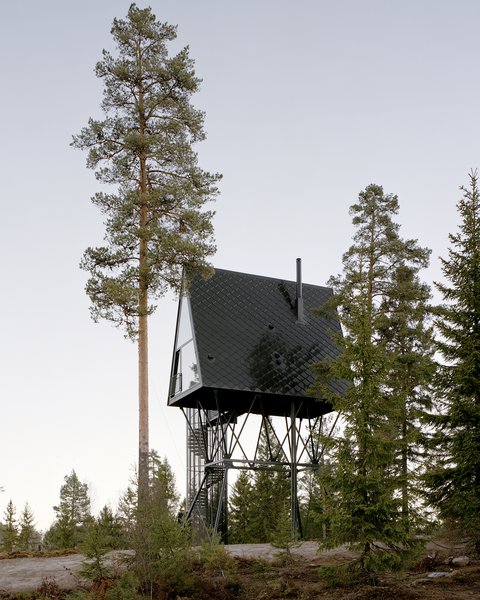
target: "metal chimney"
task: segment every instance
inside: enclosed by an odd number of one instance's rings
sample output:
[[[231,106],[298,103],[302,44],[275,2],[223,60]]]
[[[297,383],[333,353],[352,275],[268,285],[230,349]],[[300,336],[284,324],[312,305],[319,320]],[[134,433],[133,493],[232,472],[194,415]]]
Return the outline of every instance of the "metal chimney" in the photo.
[[[296,258],[296,300],[297,318],[297,322],[301,324],[305,324],[304,317],[304,303],[303,299],[302,278],[302,271],[301,258]]]

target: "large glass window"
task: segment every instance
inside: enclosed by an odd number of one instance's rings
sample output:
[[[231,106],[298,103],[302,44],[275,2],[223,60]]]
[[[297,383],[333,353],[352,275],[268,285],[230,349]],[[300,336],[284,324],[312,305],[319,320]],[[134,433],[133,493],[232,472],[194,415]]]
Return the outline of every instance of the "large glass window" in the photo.
[[[180,301],[180,313],[177,331],[176,345],[172,380],[171,385],[171,395],[173,396],[194,386],[200,382],[198,364],[193,338],[192,325],[188,298],[182,297]]]
[[[193,340],[188,342],[180,349],[181,353],[182,379],[182,388],[183,390],[191,388],[199,382],[198,366],[196,354]]]
[[[178,348],[193,338],[192,326],[191,321],[189,303],[188,298],[182,297],[180,301],[181,302],[180,311],[180,315],[176,343],[176,347]]]

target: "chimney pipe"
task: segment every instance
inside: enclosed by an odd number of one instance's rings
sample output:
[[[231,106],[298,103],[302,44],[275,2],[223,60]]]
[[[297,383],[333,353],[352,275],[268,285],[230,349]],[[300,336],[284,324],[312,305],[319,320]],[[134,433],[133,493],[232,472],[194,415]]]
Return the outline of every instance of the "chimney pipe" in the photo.
[[[304,325],[304,305],[303,298],[302,279],[301,258],[296,258],[296,300],[297,318],[297,322]]]

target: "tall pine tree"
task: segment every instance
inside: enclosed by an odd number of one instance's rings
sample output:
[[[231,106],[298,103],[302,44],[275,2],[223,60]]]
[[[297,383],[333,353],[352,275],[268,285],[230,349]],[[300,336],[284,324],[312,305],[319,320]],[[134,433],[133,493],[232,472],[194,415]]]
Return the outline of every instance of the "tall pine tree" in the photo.
[[[480,549],[480,195],[477,171],[469,173],[469,187],[461,187],[463,195],[457,205],[460,221],[457,233],[449,235],[450,245],[447,259],[442,259],[442,269],[447,283],[436,283],[437,287],[443,296],[444,302],[438,310],[436,325],[438,331],[437,348],[443,360],[439,368],[436,384],[437,400],[437,414],[431,416],[436,429],[432,444],[437,452],[436,461],[426,478],[430,500],[438,509],[441,517],[449,521],[472,540],[478,552]]]
[[[339,435],[324,439],[332,461],[331,469],[324,473],[323,483],[329,492],[325,502],[324,518],[328,521],[330,532],[323,545],[330,547],[345,543],[360,550],[359,566],[364,573],[371,572],[381,563],[397,562],[401,551],[407,549],[413,541],[401,513],[401,503],[398,496],[398,473],[396,468],[399,448],[398,428],[403,408],[398,396],[388,392],[388,387],[397,357],[382,334],[386,316],[385,301],[389,296],[395,271],[402,262],[419,261],[425,253],[414,240],[403,241],[398,234],[399,226],[392,220],[398,212],[398,198],[384,192],[382,187],[372,184],[359,194],[358,202],[350,208],[355,228],[353,244],[343,256],[343,275],[329,280],[335,291],[334,305],[338,308],[345,334],[341,343],[343,352],[337,360],[316,365],[319,397],[330,397],[334,410],[342,412],[345,423]],[[344,395],[333,394],[327,384],[334,379],[348,380],[350,384]],[[390,551],[383,552],[380,547]]]
[[[157,21],[150,8],[141,9],[131,4],[126,20],[115,19],[111,31],[117,50],[117,57],[104,50],[102,61],[96,65],[96,75],[104,81],[103,120],[90,119],[87,126],[73,140],[73,146],[88,151],[87,166],[94,169],[98,180],[108,185],[118,187],[116,192],[95,194],[93,201],[105,216],[105,246],[86,249],[81,266],[91,274],[86,289],[92,304],[91,310],[94,320],[105,318],[124,328],[126,335],[138,343],[139,432],[138,495],[139,503],[148,496],[148,317],[155,309],[155,302],[169,287],[179,290],[183,272],[208,274],[211,269],[206,260],[215,250],[212,240],[212,212],[202,210],[205,204],[216,196],[218,176],[199,169],[193,145],[205,138],[202,112],[193,108],[189,101],[200,85],[186,47],[171,58],[166,45],[177,37],[175,27]]]

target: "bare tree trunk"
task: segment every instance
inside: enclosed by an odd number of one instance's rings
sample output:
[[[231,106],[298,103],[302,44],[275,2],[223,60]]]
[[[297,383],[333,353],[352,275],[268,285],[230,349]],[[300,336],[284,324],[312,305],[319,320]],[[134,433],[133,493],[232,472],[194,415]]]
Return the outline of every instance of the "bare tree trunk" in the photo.
[[[148,415],[149,409],[148,388],[148,280],[146,276],[148,255],[148,240],[142,235],[139,246],[139,301],[138,334],[138,388],[139,410],[139,451],[138,474],[137,519],[136,554],[137,569],[141,579],[147,582],[150,549],[148,539],[149,485],[149,422]],[[140,156],[140,193],[141,197],[140,220],[140,229],[145,232],[148,216],[148,207],[146,203],[146,173],[145,156]]]
[[[148,496],[149,478],[149,410],[148,361],[148,282],[146,278],[146,267],[148,248],[148,241],[143,237],[140,242],[139,279],[139,291],[138,370],[139,425],[139,452],[138,475],[138,495],[139,507],[144,506]],[[140,212],[140,225],[141,229],[146,227],[148,215],[147,205],[142,205]],[[141,160],[141,184],[146,177],[144,165]]]
[[[138,388],[139,410],[139,442],[137,516],[135,552],[137,573],[142,583],[148,582],[149,578],[150,550],[150,541],[148,535],[148,519],[150,503],[149,478],[149,438],[148,399],[148,289],[142,271],[142,264],[146,259],[146,242],[142,239],[140,243],[140,274],[138,336]],[[141,208],[141,221],[143,221],[142,213],[146,212],[145,206]]]
[[[408,531],[409,527],[409,501],[408,478],[408,429],[406,407],[404,407],[402,418],[402,437],[401,444],[402,442],[401,457],[401,482],[402,504],[402,516]]]
[[[139,514],[145,509],[148,500],[149,482],[149,424],[148,415],[149,403],[148,394],[149,390],[148,381],[148,241],[146,230],[148,222],[148,213],[147,194],[148,190],[147,169],[147,156],[143,149],[139,155],[140,177],[139,181],[140,203],[140,224],[139,261],[139,294],[138,369],[139,419],[139,452],[138,475],[138,498]],[[142,73],[143,69],[141,53],[139,45],[137,49],[138,79],[139,83],[138,88],[139,127],[141,135],[145,135],[146,123],[144,104],[144,93],[142,81]]]
[[[325,486],[321,482],[320,488],[321,500],[322,512],[322,516],[325,517],[327,511],[326,500],[326,493]],[[323,517],[322,528],[322,539],[325,540],[327,539],[327,525]],[[324,461],[322,457],[321,466],[322,471],[324,467]]]
[[[146,313],[148,300],[146,291],[144,291],[140,300],[143,306],[139,320],[138,355],[138,386],[139,408],[139,451],[138,474],[138,493],[139,505],[148,496],[148,461],[149,449],[148,386],[148,318]]]

